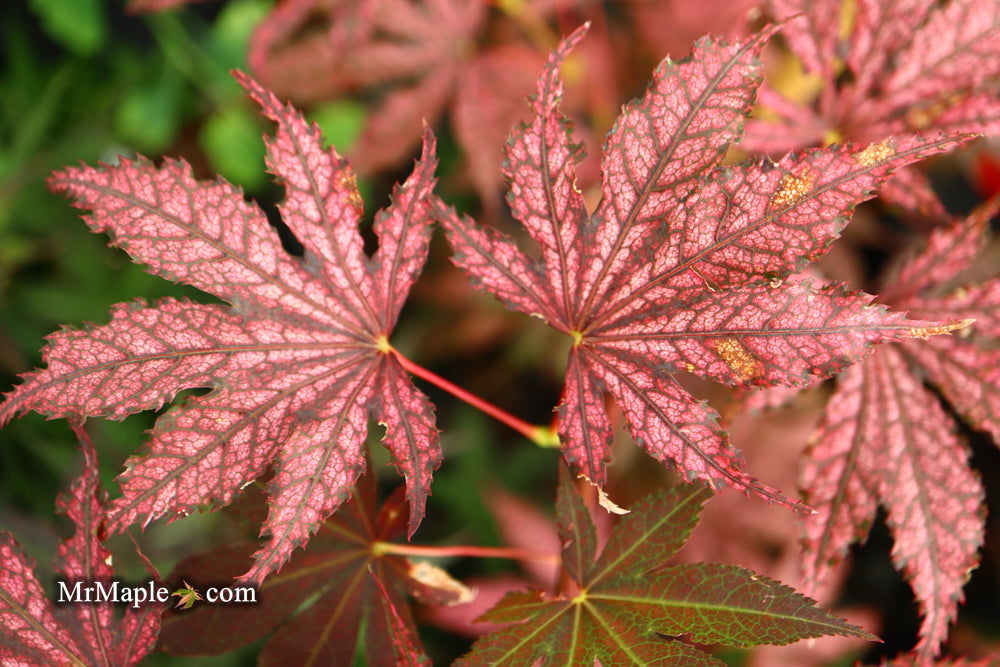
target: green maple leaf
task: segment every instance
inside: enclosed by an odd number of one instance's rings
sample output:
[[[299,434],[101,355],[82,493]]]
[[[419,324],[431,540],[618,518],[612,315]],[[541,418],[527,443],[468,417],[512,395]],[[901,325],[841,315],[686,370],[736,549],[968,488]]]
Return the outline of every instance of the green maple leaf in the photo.
[[[743,647],[761,644],[785,644],[811,637],[842,635],[877,640],[873,635],[817,608],[813,601],[784,585],[740,567],[709,563],[670,565],[664,564],[686,541],[710,492],[702,486],[684,485],[653,494],[636,505],[614,530],[602,552],[598,556],[596,532],[588,511],[576,491],[568,471],[562,467],[557,507],[558,528],[563,544],[563,566],[570,583],[553,596],[538,590],[510,593],[479,620],[511,625],[479,639],[458,664],[523,665],[661,664],[725,665],[695,645],[720,644]]]
[[[170,596],[176,596],[180,599],[174,608],[189,609],[195,604],[194,603],[203,599],[198,591],[185,581],[183,581],[184,587],[173,592]]]

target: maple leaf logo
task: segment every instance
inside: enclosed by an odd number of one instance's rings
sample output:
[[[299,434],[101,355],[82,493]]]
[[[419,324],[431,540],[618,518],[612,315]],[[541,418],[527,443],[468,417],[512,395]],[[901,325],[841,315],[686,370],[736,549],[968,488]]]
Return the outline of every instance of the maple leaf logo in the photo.
[[[1000,443],[1000,351],[990,344],[1000,335],[1000,278],[955,286],[983,247],[988,221],[1000,211],[1000,198],[996,198],[964,220],[933,231],[923,252],[911,258],[881,292],[886,302],[915,313],[976,320],[962,335],[887,345],[839,378],[808,452],[802,472],[802,487],[807,500],[818,512],[806,518],[803,565],[808,587],[818,588],[854,541],[863,540],[880,504],[886,509],[888,526],[894,537],[893,561],[912,586],[923,616],[917,653],[925,663],[938,654],[962,598],[962,588],[977,565],[985,528],[984,487],[969,465],[969,453],[936,395],[924,386],[924,377],[973,427],[984,430]]]
[[[381,247],[368,259],[358,229],[363,207],[351,167],[332,149],[324,150],[319,129],[244,74],[235,76],[279,129],[267,142],[267,165],[287,190],[279,209],[285,222],[305,248],[304,259],[288,255],[262,211],[227,182],[197,183],[187,163],[171,160],[158,169],[145,159],[60,171],[49,180],[52,188],[77,198],[77,206],[93,211],[87,220],[93,231],[104,232],[153,273],[198,287],[232,305],[203,305],[172,299],[116,305],[109,324],[54,333],[43,355],[48,368],[28,374],[0,407],[0,424],[30,408],[52,417],[101,416],[117,419],[138,411],[157,409],[182,390],[208,386],[212,391],[171,409],[158,420],[144,453],[129,460],[119,482],[123,493],[109,507],[109,528],[114,532],[161,517],[175,518],[203,506],[229,503],[240,489],[272,468],[269,514],[261,531],[268,536],[243,580],[258,583],[286,560],[346,498],[365,465],[363,447],[369,414],[387,427],[384,442],[407,479],[411,535],[421,521],[432,473],[442,460],[431,403],[415,388],[387,342],[409,289],[425,262],[432,223],[430,198],[436,161],[433,134],[425,130],[423,155],[404,184],[394,189],[392,205],[376,216],[374,227]]]
[[[994,0],[954,0],[948,3],[858,0],[852,12],[843,17],[844,5],[840,0],[770,0],[770,11],[776,17],[800,15],[789,21],[783,32],[789,46],[808,71],[820,78],[820,88],[811,106],[794,103],[777,91],[763,87],[760,100],[771,118],[749,121],[744,145],[751,150],[781,153],[791,149],[845,139],[861,142],[877,141],[886,136],[907,136],[932,127],[950,133],[1000,133],[1000,99],[996,83],[1000,74],[1000,5]],[[941,220],[947,215],[924,176],[916,170],[904,169],[885,185],[880,194],[910,209]]]
[[[665,566],[665,562],[684,545],[710,492],[699,485],[683,485],[653,494],[636,504],[634,511],[619,522],[600,553],[594,523],[565,466],[561,466],[557,506],[557,525],[562,544],[563,567],[571,583],[553,595],[536,589],[510,593],[478,620],[510,625],[479,639],[457,665],[598,664],[645,664],[723,665],[691,643],[736,645],[787,644],[804,638],[835,635],[877,639],[868,633],[815,607],[812,601],[780,583],[740,567],[711,563]]]
[[[195,603],[203,599],[199,592],[184,580],[183,587],[171,593],[171,596],[175,596],[179,598],[175,608],[187,610],[191,608]]]
[[[58,607],[52,604],[34,573],[34,563],[21,550],[10,533],[3,531],[0,535],[0,662],[5,664],[58,665],[91,665],[109,667],[138,664],[153,648],[160,626],[161,605],[149,602],[137,607],[129,605],[122,617],[118,619],[112,603],[74,600],[68,606]],[[105,534],[105,495],[100,486],[100,475],[96,452],[82,425],[74,424],[84,459],[82,473],[56,502],[57,511],[64,513],[75,525],[75,534],[59,546],[56,569],[65,580],[59,583],[72,595],[77,585],[87,586],[97,582],[108,585],[114,578],[111,553],[101,544]]]
[[[563,454],[578,470],[602,486],[613,437],[603,395],[608,391],[622,408],[636,442],[660,461],[674,463],[686,477],[734,487],[790,505],[795,503],[740,470],[741,459],[717,424],[717,413],[688,394],[672,376],[681,370],[738,386],[796,385],[839,371],[865,354],[871,344],[947,332],[962,325],[914,321],[871,304],[872,296],[833,285],[818,286],[807,280],[785,281],[786,277],[822,255],[847,222],[849,214],[894,168],[957,145],[961,139],[938,137],[887,140],[864,148],[850,145],[789,155],[777,163],[760,161],[721,167],[721,161],[753,105],[761,67],[756,57],[773,28],[743,44],[701,40],[685,62],[663,61],[644,97],[625,107],[603,145],[603,198],[592,216],[574,182],[574,164],[582,160],[583,148],[571,142],[568,122],[557,109],[562,90],[557,68],[585,32],[585,26],[563,41],[549,61],[532,102],[534,122],[513,129],[502,170],[511,185],[508,200],[514,214],[541,248],[541,262],[528,257],[508,237],[478,226],[442,205],[440,214],[454,250],[454,261],[478,284],[514,309],[541,317],[573,339],[558,420]]]

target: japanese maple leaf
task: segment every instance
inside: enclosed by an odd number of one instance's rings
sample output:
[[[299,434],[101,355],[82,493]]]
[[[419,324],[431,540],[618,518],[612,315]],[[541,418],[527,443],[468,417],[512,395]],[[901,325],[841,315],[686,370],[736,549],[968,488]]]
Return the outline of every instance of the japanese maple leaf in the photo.
[[[263,582],[256,605],[204,605],[192,611],[166,615],[158,647],[171,654],[185,656],[223,653],[270,635],[259,656],[259,664],[351,664],[356,655],[364,655],[365,664],[376,666],[420,663],[421,645],[404,593],[441,604],[461,600],[469,592],[443,574],[438,582],[427,581],[428,565],[411,564],[406,558],[379,552],[377,544],[402,537],[408,514],[404,495],[398,492],[378,506],[374,476],[363,477],[348,504],[319,529],[305,551],[296,553],[286,567]],[[185,559],[176,568],[171,578],[185,578],[196,585],[229,580],[246,568],[255,547],[253,543],[237,543]]]
[[[953,134],[968,132],[1000,134],[1000,5],[994,0],[952,0],[942,5],[924,0],[857,0],[847,32],[842,34],[842,0],[770,0],[771,14],[781,17],[803,14],[785,27],[786,41],[808,71],[821,77],[821,89],[813,106],[801,106],[764,87],[760,99],[774,119],[749,122],[744,145],[753,150],[779,153],[832,140],[877,141],[886,136],[906,136],[932,127]],[[938,218],[945,214],[922,174],[913,170],[903,170],[886,187],[883,193],[901,205]]]
[[[112,667],[138,664],[151,650],[159,631],[162,606],[154,602],[135,607],[129,605],[121,618],[117,618],[112,604],[79,602],[57,606],[50,601],[35,575],[33,561],[21,551],[11,534],[0,531],[0,664],[88,665]],[[82,473],[56,502],[57,511],[66,515],[75,527],[74,535],[60,545],[55,567],[68,589],[73,590],[77,581],[85,587],[97,581],[108,584],[116,577],[111,565],[111,553],[101,545],[105,534],[105,495],[101,487],[96,452],[81,426],[73,426],[78,434],[84,459]]]
[[[962,588],[977,563],[984,532],[983,488],[979,478],[968,466],[969,452],[936,395],[923,385],[927,381],[974,427],[988,432],[1000,443],[1000,351],[993,344],[1000,332],[1000,278],[961,287],[954,282],[969,266],[983,244],[985,227],[1000,208],[1000,197],[975,211],[967,220],[934,230],[924,251],[904,265],[883,291],[885,301],[918,314],[975,318],[975,323],[959,336],[904,342],[883,347],[863,364],[853,367],[840,378],[813,439],[802,474],[802,485],[807,501],[818,513],[805,518],[804,569],[809,588],[815,588],[842,559],[851,543],[865,538],[878,505],[884,506],[894,541],[892,560],[912,586],[923,616],[917,653],[926,662],[938,653],[962,598]]]
[[[242,487],[273,467],[269,515],[261,531],[268,536],[245,579],[258,583],[287,559],[347,497],[364,464],[362,452],[369,414],[387,427],[384,441],[406,478],[411,505],[410,534],[420,523],[432,473],[441,458],[431,403],[413,385],[386,342],[409,290],[425,260],[431,229],[429,196],[434,184],[434,139],[425,132],[424,154],[405,183],[394,191],[392,205],[375,217],[380,249],[368,259],[357,227],[363,210],[351,167],[333,149],[324,150],[319,129],[244,74],[235,76],[279,129],[267,143],[269,168],[285,187],[287,196],[279,208],[284,221],[306,249],[303,259],[286,254],[263,212],[227,182],[196,182],[186,162],[168,161],[159,169],[144,159],[59,171],[49,180],[52,188],[75,197],[79,207],[93,210],[88,222],[94,231],[103,231],[153,273],[200,288],[231,305],[203,305],[168,298],[153,305],[137,302],[113,306],[110,324],[54,333],[43,355],[48,368],[29,374],[0,407],[0,423],[29,408],[51,416],[102,416],[119,419],[134,412],[159,408],[181,390],[206,386],[213,391],[180,404],[159,418],[144,453],[129,460],[119,482],[123,493],[109,507],[109,527],[113,532],[166,515],[173,519],[205,505],[228,504]]]
[[[523,114],[521,100],[529,92],[541,58],[534,50],[514,42],[476,51],[471,47],[487,21],[488,3],[463,0],[291,0],[278,6],[254,32],[248,59],[255,74],[278,93],[305,102],[334,98],[355,89],[372,94],[387,90],[368,117],[360,140],[351,153],[351,161],[362,174],[395,166],[412,153],[419,140],[423,119],[433,123],[449,109],[453,129],[469,163],[472,182],[487,202],[498,201],[500,148],[510,126]]]
[[[480,620],[512,625],[477,640],[470,653],[457,663],[474,665],[541,664],[551,665],[642,664],[725,665],[692,644],[726,644],[743,647],[762,644],[787,644],[810,636],[841,635],[875,639],[872,635],[816,608],[812,601],[778,582],[739,567],[710,563],[667,565],[666,561],[681,548],[696,523],[703,502],[712,494],[702,486],[684,485],[658,492],[637,503],[613,531],[603,551],[597,554],[595,526],[568,473],[562,465],[556,518],[563,545],[563,568],[572,584],[554,595],[538,590],[510,593]]]
[[[509,202],[514,214],[541,248],[540,262],[522,253],[510,239],[441,207],[441,215],[455,252],[454,261],[468,273],[475,284],[493,293],[511,308],[541,317],[573,340],[557,427],[565,457],[580,471],[602,486],[613,434],[604,406],[604,392],[610,392],[623,410],[635,441],[661,461],[674,463],[686,477],[754,492],[790,505],[790,501],[740,470],[740,457],[717,424],[717,413],[688,394],[672,376],[682,370],[733,385],[801,384],[839,370],[864,355],[872,343],[943,332],[953,327],[913,321],[870,305],[871,296],[805,280],[782,282],[787,275],[820,256],[846,223],[851,210],[896,167],[957,144],[945,138],[889,140],[866,148],[843,146],[791,155],[776,163],[756,162],[720,167],[722,156],[739,135],[761,79],[757,55],[770,30],[743,44],[701,40],[685,62],[663,61],[644,97],[625,107],[603,145],[603,198],[592,216],[574,185],[574,166],[584,151],[570,140],[568,122],[556,108],[562,91],[556,69],[584,33],[582,28],[564,41],[550,59],[533,102],[534,122],[514,128],[502,167],[510,185]]]

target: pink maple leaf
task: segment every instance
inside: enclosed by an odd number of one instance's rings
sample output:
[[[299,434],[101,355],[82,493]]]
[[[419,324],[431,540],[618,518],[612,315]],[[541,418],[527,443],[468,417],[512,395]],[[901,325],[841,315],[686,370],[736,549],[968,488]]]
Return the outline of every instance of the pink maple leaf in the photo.
[[[816,588],[845,555],[850,544],[864,538],[880,504],[886,509],[889,528],[894,536],[893,561],[912,586],[923,616],[916,653],[924,665],[937,655],[963,596],[962,588],[976,565],[985,527],[982,483],[968,465],[969,452],[936,395],[923,385],[925,378],[974,427],[988,432],[1000,443],[1000,350],[986,343],[1000,335],[1000,278],[969,285],[955,285],[983,247],[985,229],[1000,207],[1000,197],[976,210],[968,219],[934,230],[924,251],[908,261],[882,292],[884,301],[920,316],[976,319],[961,335],[937,337],[924,341],[907,341],[883,347],[862,365],[852,367],[839,380],[808,452],[801,479],[807,502],[818,511],[805,519],[804,570],[809,588]]]
[[[661,63],[645,96],[625,107],[604,143],[602,201],[591,216],[574,182],[574,164],[582,158],[582,148],[571,141],[568,122],[559,111],[559,65],[585,32],[582,28],[562,42],[539,81],[532,123],[516,127],[508,142],[503,171],[511,186],[508,199],[514,214],[541,248],[540,262],[521,252],[512,240],[442,207],[442,217],[458,263],[477,285],[493,293],[513,309],[538,316],[573,339],[558,420],[563,454],[579,471],[603,485],[612,436],[603,397],[609,391],[624,411],[634,439],[659,461],[673,463],[687,478],[733,487],[791,505],[796,504],[743,472],[739,455],[717,423],[717,413],[682,389],[672,375],[683,370],[736,386],[797,385],[837,371],[863,356],[871,344],[950,330],[871,306],[871,296],[809,281],[783,281],[785,277],[822,255],[846,223],[849,213],[895,168],[956,145],[956,139],[909,138],[862,147],[845,146],[790,155],[776,163],[757,161],[725,167],[719,165],[730,144],[736,142],[760,81],[759,52],[772,29],[743,44],[701,40],[688,60]]]
[[[134,607],[130,605],[121,618],[117,618],[111,602],[78,602],[56,607],[47,597],[34,573],[34,562],[20,550],[11,533],[0,532],[0,664],[90,665],[112,667],[138,664],[152,649],[157,637],[163,605],[153,602]],[[109,586],[115,575],[111,562],[111,554],[103,545],[106,514],[105,495],[101,487],[96,451],[81,425],[74,425],[84,458],[82,473],[56,502],[57,510],[67,516],[75,526],[74,535],[59,546],[56,569],[71,592],[77,582],[86,587],[97,581]]]
[[[29,374],[0,407],[0,424],[19,412],[33,409],[51,417],[100,416],[117,419],[138,411],[157,409],[182,390],[208,386],[212,391],[167,411],[159,420],[143,453],[129,460],[119,480],[123,494],[109,506],[109,527],[114,532],[164,516],[175,518],[206,505],[228,504],[242,488],[272,467],[269,514],[261,532],[269,536],[244,579],[258,583],[287,559],[346,498],[365,466],[363,448],[369,414],[387,426],[384,441],[406,479],[411,508],[410,535],[420,523],[432,475],[441,458],[431,403],[413,385],[386,342],[407,294],[425,260],[431,231],[430,196],[435,180],[434,138],[428,129],[424,136],[424,153],[408,180],[394,190],[392,206],[377,214],[374,227],[381,246],[371,259],[365,255],[358,226],[363,210],[352,169],[335,150],[323,150],[319,130],[246,75],[235,75],[279,130],[267,143],[269,168],[286,188],[281,217],[305,247],[304,259],[286,254],[262,211],[226,182],[198,183],[185,162],[169,161],[159,169],[145,160],[63,170],[51,177],[50,187],[75,197],[78,206],[93,211],[87,220],[93,231],[104,231],[151,272],[198,287],[231,305],[203,305],[168,298],[153,305],[137,302],[113,306],[111,323],[54,333],[43,355],[48,368]]]
[[[253,33],[248,60],[254,73],[277,93],[304,102],[329,99],[358,89],[370,95],[381,94],[350,157],[353,164],[363,174],[397,165],[410,154],[419,141],[423,118],[432,123],[449,110],[455,135],[464,150],[473,184],[488,204],[498,204],[500,147],[510,126],[522,115],[522,97],[528,93],[542,58],[532,49],[516,42],[477,51],[471,46],[487,22],[488,3],[463,0],[388,0],[333,3],[315,0],[291,0],[277,7]]]
[[[924,0],[858,0],[846,34],[842,34],[841,0],[770,0],[770,12],[777,17],[802,15],[789,21],[783,32],[792,50],[808,71],[821,77],[821,88],[813,106],[800,106],[765,86],[761,93],[761,104],[776,117],[772,120],[754,120],[748,123],[744,145],[752,150],[775,153],[841,139],[862,142],[878,141],[887,136],[909,136],[932,127],[950,134],[1000,132],[1000,96],[996,81],[1000,78],[1000,5],[993,0],[953,0],[942,7]],[[882,194],[904,207],[940,219],[946,215],[922,173],[905,168],[886,184]]]

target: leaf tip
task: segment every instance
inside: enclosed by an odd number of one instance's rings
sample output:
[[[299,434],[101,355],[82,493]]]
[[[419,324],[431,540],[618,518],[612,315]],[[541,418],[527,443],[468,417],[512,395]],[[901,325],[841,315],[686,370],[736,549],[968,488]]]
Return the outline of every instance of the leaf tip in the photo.
[[[970,318],[948,323],[941,325],[916,327],[912,327],[907,331],[907,335],[912,338],[926,339],[931,336],[949,334],[955,331],[965,329],[973,324],[977,320]]]

